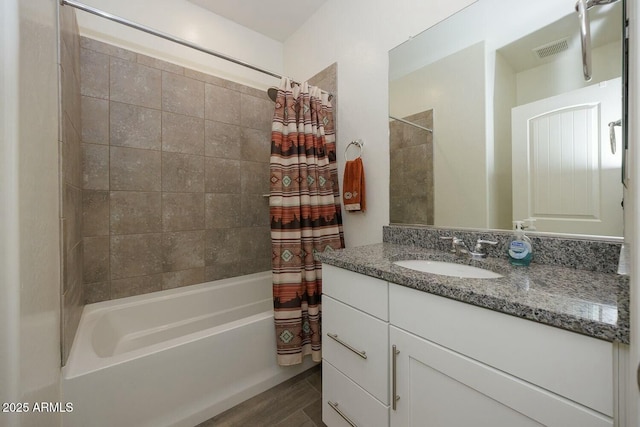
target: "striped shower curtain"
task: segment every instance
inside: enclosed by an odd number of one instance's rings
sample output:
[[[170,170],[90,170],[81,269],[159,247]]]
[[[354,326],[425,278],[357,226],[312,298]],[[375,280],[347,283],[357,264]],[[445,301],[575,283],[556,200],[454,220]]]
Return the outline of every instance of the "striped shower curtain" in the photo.
[[[326,93],[306,83],[292,85],[288,78],[283,78],[276,98],[272,132],[270,171],[270,208],[271,224],[273,292],[278,364],[285,366],[302,363],[303,356],[311,354],[313,361],[321,361],[321,301],[322,285],[321,264],[313,259],[315,253],[344,247],[336,163],[335,134],[332,106]]]

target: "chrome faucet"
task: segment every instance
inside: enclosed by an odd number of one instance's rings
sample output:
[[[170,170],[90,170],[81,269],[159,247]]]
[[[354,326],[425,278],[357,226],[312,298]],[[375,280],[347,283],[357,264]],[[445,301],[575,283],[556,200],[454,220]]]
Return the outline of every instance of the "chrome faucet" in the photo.
[[[451,240],[452,243],[450,252],[455,254],[459,256],[470,253],[470,251],[463,240],[454,236],[444,236],[439,238],[442,240]]]
[[[485,258],[487,257],[487,253],[482,251],[485,247],[485,245],[490,245],[494,246],[498,243],[497,241],[493,241],[481,239],[478,239],[475,246],[474,251],[470,252],[471,257],[474,259],[480,259]]]
[[[482,259],[487,257],[487,253],[483,251],[486,245],[490,245],[495,246],[499,242],[490,240],[478,239],[473,251],[469,250],[469,249],[463,240],[454,236],[443,236],[439,238],[442,240],[451,240],[452,243],[450,252],[460,256],[467,254],[473,259]]]

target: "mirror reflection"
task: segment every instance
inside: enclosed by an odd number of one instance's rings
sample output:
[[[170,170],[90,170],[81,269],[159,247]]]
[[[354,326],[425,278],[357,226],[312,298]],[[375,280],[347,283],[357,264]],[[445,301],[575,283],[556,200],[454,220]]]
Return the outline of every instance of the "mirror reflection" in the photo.
[[[505,0],[481,0],[390,51],[390,222],[394,224],[420,224],[453,227],[512,229],[512,221],[534,219],[537,231],[622,237],[623,231],[621,166],[623,161],[622,96],[622,2],[590,8],[592,79],[584,80],[579,24],[574,1],[558,0],[540,0],[525,13],[521,3]]]

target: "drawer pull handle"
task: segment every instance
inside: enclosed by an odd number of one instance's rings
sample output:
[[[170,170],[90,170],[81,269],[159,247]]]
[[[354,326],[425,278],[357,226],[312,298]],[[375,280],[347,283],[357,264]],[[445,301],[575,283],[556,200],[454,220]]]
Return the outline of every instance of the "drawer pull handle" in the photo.
[[[397,401],[401,398],[397,394],[397,356],[400,352],[394,344],[392,347],[392,409],[396,411]]]
[[[337,412],[347,423],[353,427],[358,427],[350,418],[339,409],[338,404],[337,402],[333,402],[329,400],[328,402],[329,406]]]
[[[359,350],[350,345],[339,338],[337,334],[327,333],[327,337],[328,336],[337,342],[351,351],[355,353],[359,356],[364,359],[368,359],[365,351]]]

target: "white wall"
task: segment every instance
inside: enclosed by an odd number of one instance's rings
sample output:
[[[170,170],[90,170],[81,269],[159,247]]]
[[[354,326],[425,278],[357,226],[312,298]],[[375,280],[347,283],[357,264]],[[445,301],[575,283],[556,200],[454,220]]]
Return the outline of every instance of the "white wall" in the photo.
[[[631,342],[628,365],[621,368],[627,372],[626,376],[629,380],[626,384],[627,397],[626,402],[626,426],[640,426],[640,385],[637,381],[637,370],[640,365],[640,251],[638,247],[640,240],[640,187],[640,148],[637,144],[640,139],[640,45],[640,8],[636,1],[627,1],[630,35],[629,70],[629,115],[628,119],[629,141],[629,171],[630,181],[625,192],[625,241],[630,251],[629,259],[631,268],[630,293],[630,304],[629,309],[631,320],[630,338]]]
[[[565,52],[555,61],[517,73],[517,105],[521,105],[591,85],[621,76],[621,68],[620,57],[622,48],[620,42],[615,42],[592,50],[592,81],[585,81],[582,74],[582,63],[575,58],[580,58],[580,49]]]
[[[0,69],[0,127],[2,139],[0,145],[0,186],[2,211],[0,215],[0,393],[0,402],[60,401],[60,277],[58,168],[58,98],[56,2],[51,0],[4,0],[1,6],[0,54],[3,59]],[[0,426],[57,426],[61,423],[59,414],[42,414],[10,415],[0,412]]]
[[[201,46],[269,70],[281,75],[283,69],[283,47],[281,43],[210,12],[185,0],[165,0],[143,1],[117,0],[85,0],[86,4],[129,20],[189,41]],[[212,56],[148,34],[79,10],[77,16],[80,34],[89,37],[197,70],[261,89],[276,85],[280,80]]]
[[[366,143],[363,158],[367,182],[367,213],[343,213],[346,245],[352,246],[382,241],[382,226],[389,223],[389,193],[388,88],[388,51],[394,47],[472,2],[472,0],[398,0],[394,1],[376,0],[329,0],[295,33],[285,43],[285,69],[288,74],[301,79],[307,78],[333,62],[338,62],[338,100],[337,130],[338,164],[341,179],[344,166],[344,148],[349,141],[360,138]]]

